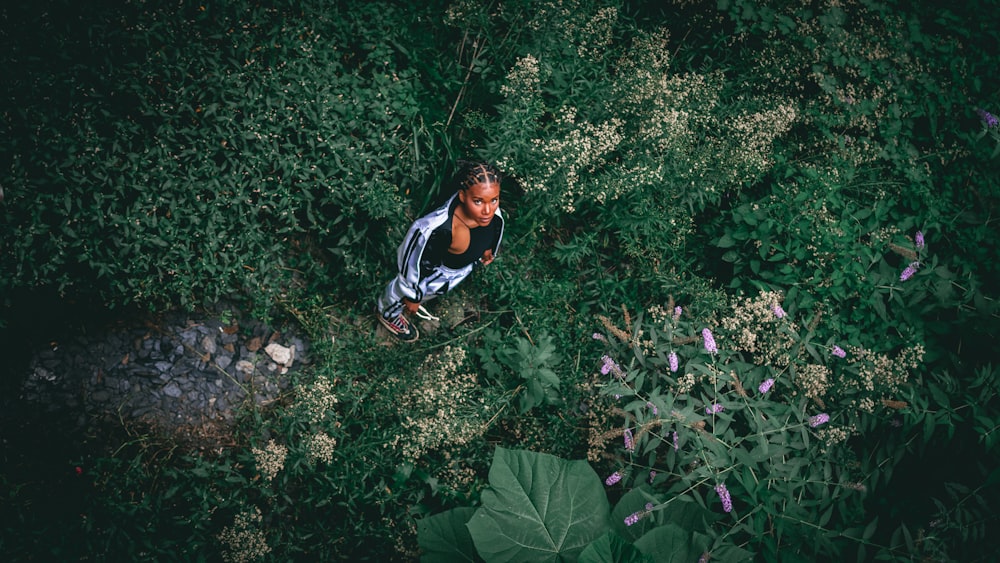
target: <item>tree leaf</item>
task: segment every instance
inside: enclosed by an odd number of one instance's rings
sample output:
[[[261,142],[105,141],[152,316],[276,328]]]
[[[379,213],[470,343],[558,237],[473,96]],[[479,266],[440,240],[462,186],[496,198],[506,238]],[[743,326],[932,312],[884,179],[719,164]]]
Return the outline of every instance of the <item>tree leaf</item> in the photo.
[[[489,474],[490,487],[482,493],[482,504],[467,525],[478,553],[487,561],[541,561],[574,560],[585,547],[609,529],[609,506],[599,477],[586,461],[568,461],[546,454],[497,447]]]
[[[422,552],[421,559],[423,563],[439,563],[483,561],[476,552],[473,542],[466,525],[475,512],[475,507],[459,507],[431,516],[416,520],[417,528],[418,544]]]

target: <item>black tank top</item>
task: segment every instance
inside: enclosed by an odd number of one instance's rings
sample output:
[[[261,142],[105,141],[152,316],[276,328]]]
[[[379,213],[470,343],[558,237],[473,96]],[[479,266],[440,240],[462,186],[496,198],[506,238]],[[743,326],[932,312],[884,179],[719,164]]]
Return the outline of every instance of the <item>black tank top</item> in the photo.
[[[442,258],[443,265],[449,268],[456,269],[460,269],[480,259],[485,251],[492,248],[493,243],[495,239],[495,225],[496,217],[494,216],[489,224],[485,226],[476,227],[469,230],[470,234],[469,246],[463,254],[454,254],[448,251],[444,252]]]

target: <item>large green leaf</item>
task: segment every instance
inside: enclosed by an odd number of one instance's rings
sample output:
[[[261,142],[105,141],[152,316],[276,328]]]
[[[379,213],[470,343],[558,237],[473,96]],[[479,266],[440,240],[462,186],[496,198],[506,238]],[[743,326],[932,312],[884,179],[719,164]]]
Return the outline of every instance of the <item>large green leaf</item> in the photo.
[[[431,516],[417,520],[418,544],[421,550],[421,562],[428,563],[477,562],[482,560],[477,554],[466,524],[475,512],[475,508],[469,507],[459,507]]]
[[[590,544],[581,553],[577,563],[653,563],[654,559],[643,554],[630,543],[613,532],[608,532]]]
[[[497,447],[489,475],[490,487],[482,493],[482,504],[467,525],[479,554],[490,562],[513,561],[575,561],[584,547],[609,530],[609,506],[599,477],[586,461],[566,461],[551,455]]]
[[[643,553],[650,556],[658,563],[688,563],[699,560],[700,556],[707,550],[709,542],[708,537],[702,534],[689,532],[680,527],[673,524],[668,524],[654,529],[635,542],[635,546]]]

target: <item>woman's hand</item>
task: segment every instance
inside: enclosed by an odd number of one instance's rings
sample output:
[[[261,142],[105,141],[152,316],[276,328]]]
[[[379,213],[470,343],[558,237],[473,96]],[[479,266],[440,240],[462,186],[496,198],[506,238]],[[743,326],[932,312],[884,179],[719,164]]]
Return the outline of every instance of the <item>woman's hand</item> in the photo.
[[[404,298],[403,300],[404,308],[408,314],[415,314],[420,306],[419,302],[413,302],[408,299]]]
[[[488,249],[484,252],[480,261],[483,265],[487,265],[491,263],[494,259],[492,250]]]

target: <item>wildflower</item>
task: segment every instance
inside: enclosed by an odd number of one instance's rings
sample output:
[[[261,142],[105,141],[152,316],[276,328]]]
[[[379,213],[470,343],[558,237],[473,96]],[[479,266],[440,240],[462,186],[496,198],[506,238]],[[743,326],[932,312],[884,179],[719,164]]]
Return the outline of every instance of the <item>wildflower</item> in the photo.
[[[672,435],[672,440],[674,449],[676,452],[679,448],[679,437],[677,432],[673,430]]]
[[[776,303],[773,307],[772,305],[772,310],[775,316],[779,319],[784,318],[786,313],[785,312],[781,306],[777,304]]]
[[[634,451],[635,445],[633,435],[630,429],[626,428],[623,433],[624,445],[626,450],[630,452]]]
[[[603,335],[599,333],[596,332],[592,334],[592,339],[595,340],[602,341],[606,341],[606,337]]]
[[[821,413],[810,417],[809,422],[810,427],[815,428],[823,424],[827,423],[830,419],[829,415],[825,413]]]
[[[845,358],[846,356],[846,351],[837,345],[832,346],[832,354],[840,358]]]
[[[924,234],[920,231],[917,231],[914,238],[915,242],[915,246],[917,250],[921,250],[924,248],[925,244]]]
[[[624,519],[626,526],[631,526],[638,522],[641,519],[651,513],[654,505],[649,501],[645,506],[645,510],[637,511],[631,514]]]
[[[655,480],[657,473],[655,470],[651,470],[649,473],[649,482],[651,483]]]
[[[703,552],[698,560],[698,563],[707,563],[709,562],[711,557],[709,552]]]
[[[920,265],[919,261],[914,261],[909,264],[903,271],[900,276],[900,281],[906,281],[912,277],[916,272]]]
[[[647,402],[646,404],[647,408],[651,409],[653,415],[658,415],[658,410],[656,406],[651,402]]]
[[[605,481],[606,486],[613,486],[621,480],[622,476],[621,471],[616,471],[607,477]]]
[[[617,363],[605,354],[602,358],[603,363],[600,370],[602,374],[607,375],[610,373],[614,372],[614,375],[621,376],[621,370]]]
[[[671,372],[677,372],[679,365],[679,361],[676,352],[671,352],[668,357],[669,363],[669,368]]]
[[[765,394],[770,391],[776,381],[772,378],[768,378],[763,382],[760,385],[758,389],[761,394]]]
[[[723,509],[727,513],[732,511],[732,502],[730,494],[724,483],[721,483],[715,486],[715,490],[719,496],[722,503]]]
[[[704,328],[702,333],[704,344],[705,349],[708,353],[713,354],[717,353],[717,348],[716,343],[713,336],[711,332],[708,328]]]
[[[988,128],[996,127],[1000,122],[997,117],[984,110],[980,108],[976,108],[975,111],[979,116],[986,126]]]
[[[723,405],[716,403],[709,406],[705,409],[706,414],[717,414],[725,410],[724,409]]]
[[[77,465],[74,469],[76,475],[82,475],[83,471],[82,467],[78,466]]]
[[[674,322],[678,320],[682,314],[682,309],[679,305],[674,308],[673,318]]]

